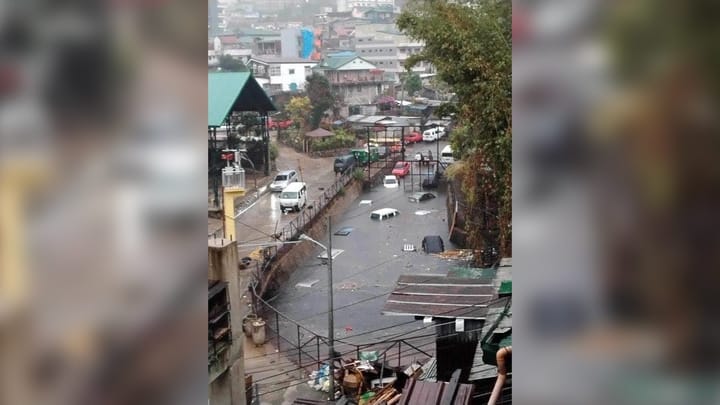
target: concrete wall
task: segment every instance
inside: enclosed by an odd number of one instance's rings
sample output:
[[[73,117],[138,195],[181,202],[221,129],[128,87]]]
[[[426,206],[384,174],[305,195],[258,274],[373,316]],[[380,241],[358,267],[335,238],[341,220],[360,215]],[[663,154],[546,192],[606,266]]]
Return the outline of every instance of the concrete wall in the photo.
[[[341,214],[352,205],[362,192],[362,182],[356,181],[351,181],[344,191],[344,195],[336,198],[322,215],[318,217],[315,221],[305,232],[310,237],[324,244],[327,244],[327,221],[328,215],[336,216]],[[315,252],[318,247],[314,244],[309,242],[291,245],[290,250],[271,266],[269,277],[272,277],[272,282],[269,287],[270,289],[287,280],[292,271],[296,268]]]
[[[246,405],[243,348],[244,337],[242,327],[242,321],[243,309],[241,300],[243,293],[240,289],[240,275],[238,265],[237,242],[224,239],[209,239],[208,244],[208,279],[225,281],[229,284],[227,288],[231,311],[231,324],[232,344],[220,364],[212,369],[209,377],[210,405],[223,404]]]

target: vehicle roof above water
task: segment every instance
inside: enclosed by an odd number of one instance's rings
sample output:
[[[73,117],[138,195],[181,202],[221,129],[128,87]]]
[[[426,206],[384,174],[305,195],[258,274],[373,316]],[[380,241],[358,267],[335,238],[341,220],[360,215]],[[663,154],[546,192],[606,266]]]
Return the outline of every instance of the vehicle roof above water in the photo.
[[[303,182],[294,182],[292,183],[291,183],[282,190],[284,192],[295,192],[299,191],[307,185]]]
[[[385,214],[398,213],[398,210],[393,208],[384,208],[373,211],[372,210],[372,214],[385,215]]]

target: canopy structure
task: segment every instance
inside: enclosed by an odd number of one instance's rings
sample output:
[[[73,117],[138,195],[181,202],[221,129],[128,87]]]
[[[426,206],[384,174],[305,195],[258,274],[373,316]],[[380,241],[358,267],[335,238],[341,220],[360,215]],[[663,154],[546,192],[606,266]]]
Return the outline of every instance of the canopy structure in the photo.
[[[250,72],[208,72],[208,127],[218,127],[222,125],[228,115],[233,111],[252,111],[263,113],[276,110],[275,106],[262,88],[252,76]]]
[[[334,135],[334,133],[329,131],[322,128],[318,128],[309,132],[305,133],[305,136],[309,138],[320,138],[329,137]]]

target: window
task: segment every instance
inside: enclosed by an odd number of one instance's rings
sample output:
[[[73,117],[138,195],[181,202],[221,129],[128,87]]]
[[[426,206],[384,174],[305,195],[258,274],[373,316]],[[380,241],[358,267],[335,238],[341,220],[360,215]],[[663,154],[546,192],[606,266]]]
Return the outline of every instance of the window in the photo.
[[[289,74],[295,74],[295,69],[289,69]]]
[[[281,75],[280,68],[279,66],[270,66],[269,71],[270,76],[279,76]]]

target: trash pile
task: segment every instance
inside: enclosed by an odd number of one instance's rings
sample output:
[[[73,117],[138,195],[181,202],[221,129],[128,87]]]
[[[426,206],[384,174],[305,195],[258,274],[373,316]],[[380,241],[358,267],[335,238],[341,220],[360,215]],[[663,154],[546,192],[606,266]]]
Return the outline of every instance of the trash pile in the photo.
[[[377,351],[365,352],[360,351],[358,359],[342,359],[335,361],[335,379],[336,399],[342,396],[360,405],[375,405],[386,404],[390,405],[398,403],[402,397],[402,390],[408,379],[419,379],[424,373],[423,365],[415,363],[403,370],[388,366],[379,360]],[[323,364],[320,369],[311,373],[308,385],[317,391],[329,392],[330,364]]]
[[[455,250],[448,250],[441,253],[437,253],[433,255],[446,259],[450,259],[457,260],[457,259],[464,260],[469,260],[473,259],[474,255],[477,253],[470,249],[457,249]]]

